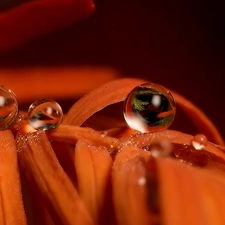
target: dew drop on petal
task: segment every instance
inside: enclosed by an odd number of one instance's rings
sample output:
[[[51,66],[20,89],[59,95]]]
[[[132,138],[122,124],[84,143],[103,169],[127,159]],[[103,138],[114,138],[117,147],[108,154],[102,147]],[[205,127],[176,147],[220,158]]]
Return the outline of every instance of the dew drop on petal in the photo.
[[[17,117],[18,113],[18,104],[16,96],[11,90],[1,85],[0,86],[0,130],[3,130],[7,128],[14,122]]]
[[[153,157],[166,157],[171,155],[173,148],[173,146],[171,142],[165,140],[161,141],[158,141],[156,140],[152,142],[149,146],[148,151],[150,151]]]
[[[174,119],[176,110],[175,102],[170,92],[160,85],[156,84],[148,83],[140,85],[135,88],[130,92],[125,100],[124,105],[124,117],[127,123],[132,129],[137,130],[143,133],[152,132],[163,130],[167,129],[172,123]]]
[[[146,183],[146,178],[144,177],[140,177],[138,181],[138,184],[141,185],[145,185]]]
[[[206,146],[208,143],[207,137],[205,135],[201,134],[196,134],[198,135],[195,135],[191,142],[193,147],[197,150],[203,150]]]
[[[30,124],[34,129],[41,130],[50,130],[56,128],[61,122],[63,117],[63,113],[61,107],[58,103],[53,100],[49,99],[39,99],[31,104],[28,110],[28,120]]]

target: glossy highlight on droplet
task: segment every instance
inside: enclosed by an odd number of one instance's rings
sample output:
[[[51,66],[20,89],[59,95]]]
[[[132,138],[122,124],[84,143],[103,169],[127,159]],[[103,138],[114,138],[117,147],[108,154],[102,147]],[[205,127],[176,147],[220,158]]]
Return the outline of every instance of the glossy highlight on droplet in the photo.
[[[202,134],[198,134],[196,135],[195,135],[191,142],[193,147],[197,150],[202,150],[207,146],[208,142],[208,140],[206,136]]]
[[[31,104],[28,110],[28,120],[30,124],[34,129],[39,130],[44,130],[44,131],[53,129],[57,127],[61,122],[63,117],[63,112],[60,105],[56,102],[54,100],[48,99],[39,99]]]
[[[137,130],[143,133],[159,131],[167,129],[172,123],[174,119],[176,110],[176,105],[173,97],[170,92],[160,85],[151,83],[146,83],[136,87],[130,92],[125,100],[124,105],[124,117],[127,123],[132,129]]]
[[[4,130],[8,128],[15,120],[17,118],[18,112],[18,104],[16,96],[11,90],[6,87],[5,87],[2,85],[0,85],[0,130]]]

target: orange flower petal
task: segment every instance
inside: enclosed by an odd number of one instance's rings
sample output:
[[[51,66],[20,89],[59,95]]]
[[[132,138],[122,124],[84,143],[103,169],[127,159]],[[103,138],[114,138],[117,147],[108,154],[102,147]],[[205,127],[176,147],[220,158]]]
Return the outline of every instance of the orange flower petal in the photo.
[[[0,131],[0,175],[1,173],[0,180],[0,191],[1,195],[0,202],[1,202],[0,207],[0,224],[5,225],[25,225],[27,224],[24,210],[23,205],[21,189],[20,178],[17,160],[17,152],[14,138],[12,134],[9,130],[4,131]]]

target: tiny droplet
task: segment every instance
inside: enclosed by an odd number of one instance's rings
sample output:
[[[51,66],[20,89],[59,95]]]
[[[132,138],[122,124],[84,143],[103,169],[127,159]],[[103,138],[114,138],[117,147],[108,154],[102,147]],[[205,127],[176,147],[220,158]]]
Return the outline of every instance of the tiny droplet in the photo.
[[[198,135],[195,135],[191,142],[193,147],[197,150],[203,150],[206,146],[208,143],[207,137],[205,135],[201,134],[196,134]]]
[[[3,130],[7,128],[14,122],[17,117],[18,113],[18,104],[16,96],[11,90],[1,85],[0,86],[0,130]]]
[[[138,184],[141,185],[145,185],[146,183],[146,178],[144,177],[140,177],[138,181]]]
[[[171,142],[164,140],[163,141],[159,141],[155,140],[156,141],[153,141],[150,145],[148,150],[150,151],[153,157],[166,157],[171,155],[173,147]]]
[[[143,133],[149,132],[153,132],[167,129],[172,123],[174,119],[176,110],[175,102],[170,92],[160,85],[149,83],[144,84],[140,85],[135,88],[130,92],[125,100],[124,105],[124,117],[127,123],[132,129],[137,130]]]
[[[34,129],[41,130],[50,130],[56,128],[61,122],[63,117],[63,113],[61,107],[58,103],[53,100],[49,99],[39,99],[31,104],[28,110],[28,120],[30,124]]]

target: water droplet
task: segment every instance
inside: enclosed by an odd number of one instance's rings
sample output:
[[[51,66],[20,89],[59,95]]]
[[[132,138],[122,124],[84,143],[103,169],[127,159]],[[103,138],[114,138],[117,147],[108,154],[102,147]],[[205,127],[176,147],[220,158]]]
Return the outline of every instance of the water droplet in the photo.
[[[196,134],[191,142],[193,147],[197,150],[203,150],[206,146],[208,143],[207,137],[205,135],[201,134],[197,134],[197,136]]]
[[[101,136],[102,137],[106,137],[106,131],[102,131],[100,132]]]
[[[59,104],[53,100],[49,99],[39,99],[31,104],[28,110],[28,120],[31,126],[36,129],[45,130],[50,130],[56,128],[61,122],[63,117],[63,113],[61,108]]]
[[[144,177],[140,177],[138,181],[138,184],[141,185],[145,185],[146,183],[146,178]]]
[[[17,117],[18,113],[18,104],[16,96],[11,90],[1,85],[0,88],[0,130],[3,130],[7,128],[14,122]]]
[[[163,87],[159,85],[150,83],[145,83],[133,89],[128,95],[124,103],[124,117],[127,123],[131,128],[139,131],[144,133],[149,132],[153,132],[163,130],[169,127],[173,121],[175,116],[176,107],[175,106],[175,102],[170,92]]]
[[[153,157],[166,157],[171,155],[173,148],[173,146],[171,142],[163,140],[164,141],[153,141],[149,146],[148,151],[150,151]]]

